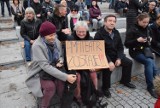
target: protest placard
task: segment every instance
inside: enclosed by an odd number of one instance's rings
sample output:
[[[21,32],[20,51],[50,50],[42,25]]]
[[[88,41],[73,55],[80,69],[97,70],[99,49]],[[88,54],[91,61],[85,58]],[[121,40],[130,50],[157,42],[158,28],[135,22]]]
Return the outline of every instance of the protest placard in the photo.
[[[108,62],[106,58],[105,53],[104,41],[98,40],[92,40],[88,41],[66,41],[66,53],[68,69],[71,70],[76,70],[93,69],[97,69],[108,68],[109,66],[108,67]]]

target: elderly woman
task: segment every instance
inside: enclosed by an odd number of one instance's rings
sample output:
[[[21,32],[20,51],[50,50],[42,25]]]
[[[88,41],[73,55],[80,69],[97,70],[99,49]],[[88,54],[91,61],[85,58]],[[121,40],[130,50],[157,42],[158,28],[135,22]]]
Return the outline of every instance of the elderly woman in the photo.
[[[78,21],[75,25],[74,30],[72,34],[72,36],[68,36],[67,40],[70,40],[77,41],[75,40],[79,41],[92,40],[94,39],[90,36],[89,31],[89,29],[87,23],[84,21]],[[94,69],[92,70],[76,70],[77,76],[77,87],[75,91],[75,95],[76,101],[80,106],[84,104],[82,102],[82,98],[86,98],[85,97],[81,97],[81,92],[85,92],[83,91],[81,91],[81,77],[82,73],[85,73],[86,72],[88,76],[89,77],[90,77],[93,83],[96,90],[97,90],[98,86],[97,85],[97,74],[95,70]]]
[[[149,49],[145,55],[145,52],[149,45],[150,41],[149,35],[150,36],[152,36],[152,34],[149,28],[148,27],[149,22],[150,18],[148,14],[147,13],[143,13],[137,16],[137,22],[133,27],[129,29],[126,35],[125,45],[128,49],[129,47],[129,53],[132,58],[142,64],[143,64],[145,69],[144,70],[147,86],[147,90],[150,94],[152,96],[155,98],[157,98],[157,96],[154,89],[153,80],[155,76],[157,73],[157,69],[155,65],[155,62],[152,56],[152,53],[148,54],[147,56],[147,53],[149,53]]]
[[[33,57],[33,61],[29,67],[28,77],[26,81],[26,83],[29,89],[30,89],[34,96],[43,98],[42,99],[41,106],[41,108],[49,108],[50,101],[57,91],[59,96],[62,97],[62,93],[64,88],[64,82],[67,81],[71,84],[75,82],[76,78],[76,75],[72,74],[68,74],[63,71],[62,72],[63,61],[62,54],[61,45],[59,41],[56,37],[56,27],[51,23],[47,21],[43,23],[42,24],[39,31],[40,35],[33,45],[32,47]],[[72,106],[68,106],[69,103],[66,105],[63,104],[65,102],[61,101],[63,102],[61,108],[69,108]],[[68,98],[67,100],[67,102],[70,100],[73,100]],[[62,98],[62,99],[63,100],[66,101],[66,100]]]
[[[34,11],[33,8],[29,7],[27,9],[26,7],[25,13],[25,17],[21,22],[21,26],[20,33],[21,35],[24,39],[25,51],[26,61],[31,61],[31,46],[37,38],[39,35],[39,29],[41,24],[41,20],[36,19],[36,16]]]

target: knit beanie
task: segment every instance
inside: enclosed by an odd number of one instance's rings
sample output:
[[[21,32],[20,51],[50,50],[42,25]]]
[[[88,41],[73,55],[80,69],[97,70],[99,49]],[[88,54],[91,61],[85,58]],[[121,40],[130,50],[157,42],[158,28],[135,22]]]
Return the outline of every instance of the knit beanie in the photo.
[[[43,37],[44,36],[46,36],[56,32],[56,28],[55,25],[54,25],[50,22],[48,21],[46,21],[42,23],[39,30],[39,34]]]

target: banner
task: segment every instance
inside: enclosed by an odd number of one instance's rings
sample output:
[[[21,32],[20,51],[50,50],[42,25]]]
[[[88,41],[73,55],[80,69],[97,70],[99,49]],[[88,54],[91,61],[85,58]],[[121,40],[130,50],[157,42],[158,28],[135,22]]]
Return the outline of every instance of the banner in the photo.
[[[95,40],[92,40],[88,41],[66,41],[66,53],[68,69],[71,70],[76,70],[93,69],[97,69],[108,68],[109,66],[108,67],[108,62],[106,58],[105,53],[104,41]]]

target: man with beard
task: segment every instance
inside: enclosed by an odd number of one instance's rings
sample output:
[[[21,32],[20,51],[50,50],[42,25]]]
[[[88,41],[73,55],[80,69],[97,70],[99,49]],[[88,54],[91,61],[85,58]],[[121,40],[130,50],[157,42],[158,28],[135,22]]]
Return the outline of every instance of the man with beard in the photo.
[[[25,13],[25,17],[21,22],[21,26],[20,33],[21,35],[24,39],[25,51],[26,61],[31,61],[31,46],[37,38],[39,35],[39,31],[38,33],[41,23],[41,21],[37,19],[36,18],[35,12],[34,12],[33,8],[29,7],[27,9],[26,7]]]
[[[110,83],[111,75],[112,72],[115,68],[116,67],[122,66],[122,77],[120,81],[120,83],[129,88],[136,88],[136,86],[130,83],[131,79],[131,73],[132,65],[132,61],[125,56],[124,51],[124,50],[121,38],[119,33],[118,30],[115,29],[116,20],[116,16],[112,15],[109,15],[104,18],[104,26],[100,28],[100,29],[95,35],[94,39],[97,40],[104,40],[105,42],[105,50],[106,56],[108,60],[109,64],[109,68],[107,69],[103,69],[102,72],[102,89],[105,96],[109,98],[111,97],[111,93],[110,93],[109,89],[111,85]]]

